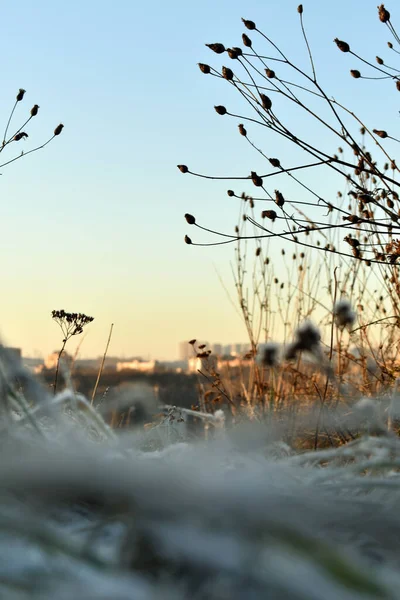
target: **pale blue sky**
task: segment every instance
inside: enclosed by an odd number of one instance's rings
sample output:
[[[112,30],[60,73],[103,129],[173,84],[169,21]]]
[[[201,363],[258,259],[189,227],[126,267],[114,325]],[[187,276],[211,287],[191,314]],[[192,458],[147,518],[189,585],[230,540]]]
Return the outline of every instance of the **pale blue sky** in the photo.
[[[22,347],[25,354],[49,352],[59,346],[60,334],[50,317],[51,309],[79,310],[95,317],[81,351],[84,356],[102,354],[111,321],[116,325],[109,353],[176,358],[178,341],[194,337],[223,342],[246,340],[245,329],[227,299],[214,269],[218,270],[233,294],[229,262],[233,257],[233,247],[211,248],[188,247],[182,242],[185,232],[201,240],[182,218],[185,212],[193,213],[203,224],[233,230],[239,206],[226,196],[227,183],[210,183],[179,174],[175,164],[186,163],[195,170],[212,174],[247,174],[258,161],[237,134],[237,121],[216,116],[213,104],[239,104],[223,81],[202,75],[195,63],[206,62],[218,66],[225,63],[203,45],[217,40],[229,45],[241,45],[242,17],[252,19],[305,67],[308,60],[298,28],[297,2],[253,0],[156,1],[141,3],[134,0],[94,1],[21,0],[3,3],[1,41],[3,49],[1,120],[5,123],[19,86],[27,90],[24,101],[18,108],[15,124],[19,124],[34,103],[40,104],[40,112],[29,128],[30,139],[17,148],[29,149],[33,143],[45,140],[60,121],[65,125],[62,135],[44,150],[2,169],[2,234],[0,242],[2,261],[2,315],[0,329],[6,343]],[[394,110],[372,126],[389,127],[397,113],[398,98],[390,85],[351,80],[348,69],[362,67],[338,51],[332,41],[335,36],[348,41],[359,52],[372,58],[384,53],[389,34],[376,17],[376,0],[324,2],[313,0],[304,2],[306,28],[312,43],[321,81],[328,92],[361,112],[366,119],[376,116],[382,92],[393,98],[385,104]],[[395,18],[394,6],[387,6]]]

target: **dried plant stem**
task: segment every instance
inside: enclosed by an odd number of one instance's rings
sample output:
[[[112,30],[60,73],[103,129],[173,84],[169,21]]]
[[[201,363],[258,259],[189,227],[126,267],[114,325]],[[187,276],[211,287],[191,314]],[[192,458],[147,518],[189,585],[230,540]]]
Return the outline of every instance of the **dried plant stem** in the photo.
[[[54,384],[54,396],[56,393],[57,387],[58,377],[60,362],[61,357],[65,349],[67,339],[63,339],[63,344],[60,351],[58,355],[56,369]]]
[[[109,334],[105,350],[103,356],[102,360],[97,377],[97,378],[93,391],[91,399],[91,405],[94,405],[93,404],[97,389],[101,376],[103,370],[106,357],[110,342],[112,334],[114,324],[112,323],[111,325]]]

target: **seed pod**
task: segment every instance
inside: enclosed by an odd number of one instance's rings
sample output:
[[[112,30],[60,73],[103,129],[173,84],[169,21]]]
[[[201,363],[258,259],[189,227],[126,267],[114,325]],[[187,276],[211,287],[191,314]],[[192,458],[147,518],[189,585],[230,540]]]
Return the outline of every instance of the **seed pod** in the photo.
[[[338,47],[342,52],[348,52],[350,51],[350,47],[349,44],[337,38],[335,38],[334,41]]]
[[[355,70],[350,70],[350,72],[352,76],[352,77],[357,79],[361,77],[361,74],[359,70],[357,70],[353,69]]]
[[[258,257],[261,253],[261,247],[259,247],[261,246],[257,247],[255,254],[255,256],[257,256]]]
[[[355,238],[353,238],[349,235],[344,238],[344,242],[345,240],[350,246],[354,247],[358,247],[360,244],[359,240]]]
[[[251,173],[251,177],[252,181],[255,186],[260,187],[263,185],[263,181],[261,177],[257,175],[257,173],[252,171]]]
[[[198,65],[202,73],[207,74],[209,74],[211,69],[209,65],[202,63],[198,63]]]
[[[393,49],[393,44],[391,42],[387,42],[388,47],[391,49]]]
[[[345,217],[341,217],[344,219],[342,220],[347,220],[352,223],[355,224],[357,224],[361,222],[361,219],[356,215],[349,215]]]
[[[272,220],[274,222],[277,217],[277,213],[273,210],[264,210],[263,212],[262,210],[261,217],[264,218],[268,218]]]
[[[222,68],[222,75],[225,79],[229,81],[233,79],[233,71],[230,69],[224,66]]]
[[[13,139],[15,140],[13,141],[19,141],[24,138],[27,138],[28,136],[28,134],[24,132],[20,132],[16,134]]]
[[[400,80],[397,80],[396,83],[396,87],[399,92],[400,90]]]
[[[279,168],[281,165],[279,159],[275,158],[272,158],[268,160],[272,166],[276,168]]]
[[[30,112],[31,116],[33,117],[37,115],[38,113],[39,106],[36,103],[32,108]]]
[[[213,43],[209,44],[204,44],[214,52],[218,54],[222,54],[225,50],[225,46],[223,44],[219,43]]]
[[[387,199],[387,206],[392,209],[394,208],[394,203],[391,199]]]
[[[390,12],[385,9],[384,4],[380,4],[382,5],[378,6],[378,12],[379,18],[382,23],[387,23],[390,19]]]
[[[188,167],[185,165],[177,165],[178,169],[183,173],[187,173],[188,171]]]
[[[233,197],[235,195],[234,191],[229,189],[228,191],[227,189],[227,194],[229,197]]]
[[[272,79],[275,78],[275,72],[272,70],[268,68],[264,70],[266,71],[265,72],[268,78]]]
[[[238,126],[239,132],[242,136],[246,137],[247,135],[247,131],[243,125],[244,124],[239,124]]]
[[[378,56],[376,56],[376,60],[379,65],[383,65],[384,63],[383,59]]]
[[[55,129],[54,132],[54,136],[57,136],[61,134],[62,130],[64,127],[64,125],[63,124],[59,124]]]
[[[185,236],[184,240],[185,242],[185,243],[189,245],[192,244],[192,241],[190,237],[186,235]]]
[[[246,20],[242,18],[242,21],[247,29],[252,30],[256,29],[256,25],[253,21],[249,20]]]
[[[382,130],[373,129],[373,133],[374,133],[381,138],[384,139],[388,137],[388,135],[386,131]]]
[[[297,11],[300,14],[304,13],[303,12],[303,6],[301,3],[299,6],[298,4]]]
[[[264,94],[261,93],[260,96],[262,103],[264,109],[269,110],[271,109],[272,105],[272,103],[269,97]]]
[[[250,38],[244,33],[242,35],[242,39],[244,46],[248,47],[252,47],[252,42]]]
[[[221,105],[217,105],[219,106],[214,106],[216,112],[220,115],[225,115],[227,111],[225,107]]]
[[[192,215],[188,213],[187,213],[184,215],[186,220],[188,224],[192,225],[195,224],[195,217]]]
[[[280,207],[284,206],[285,200],[283,196],[279,190],[275,190],[275,203]]]
[[[241,48],[237,47],[231,47],[233,48],[228,48],[227,51],[228,54],[231,59],[238,59],[238,57],[242,55],[242,51]]]
[[[363,203],[363,204],[371,202],[374,202],[374,198],[370,194],[362,193],[357,195],[357,199]]]
[[[16,97],[16,101],[18,102],[22,101],[23,98],[26,91],[25,89],[20,88],[18,93]]]

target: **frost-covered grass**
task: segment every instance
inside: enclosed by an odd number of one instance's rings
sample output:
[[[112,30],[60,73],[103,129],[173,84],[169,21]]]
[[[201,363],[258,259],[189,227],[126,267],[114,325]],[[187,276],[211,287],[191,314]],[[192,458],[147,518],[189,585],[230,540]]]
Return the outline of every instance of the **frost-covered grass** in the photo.
[[[396,436],[363,437],[339,448],[294,455],[286,445],[269,437],[268,430],[260,428],[231,432],[223,427],[221,413],[209,419],[216,435],[206,443],[179,443],[162,446],[156,429],[115,435],[87,400],[67,389],[53,397],[1,352],[0,383],[1,420],[0,497],[0,598],[11,599],[167,599],[319,599],[398,598],[400,594],[400,519],[398,507],[400,498],[400,442]],[[24,391],[23,396],[14,385],[16,376]]]

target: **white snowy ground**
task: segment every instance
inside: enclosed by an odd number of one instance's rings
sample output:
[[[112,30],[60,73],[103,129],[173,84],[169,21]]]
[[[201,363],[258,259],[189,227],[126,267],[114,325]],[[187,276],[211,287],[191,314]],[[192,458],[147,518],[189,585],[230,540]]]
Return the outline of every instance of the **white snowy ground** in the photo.
[[[143,452],[143,438],[133,434],[118,438],[83,398],[68,391],[51,398],[26,374],[17,374],[25,380],[26,397],[21,397],[8,382],[4,368],[0,368],[0,599],[21,600],[105,600],[180,599],[235,600],[243,599],[340,600],[376,598],[400,598],[400,441],[392,436],[366,437],[338,449],[293,456],[283,444],[240,443],[219,428],[219,439],[203,444],[173,444],[160,451]]]

